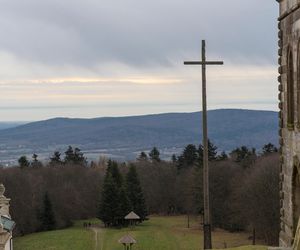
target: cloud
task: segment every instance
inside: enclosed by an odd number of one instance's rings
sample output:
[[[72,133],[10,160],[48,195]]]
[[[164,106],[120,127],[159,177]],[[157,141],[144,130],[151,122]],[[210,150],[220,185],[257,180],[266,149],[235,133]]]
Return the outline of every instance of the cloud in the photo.
[[[170,67],[178,62],[183,55],[196,55],[200,50],[200,41],[204,38],[208,40],[209,54],[221,56],[226,59],[241,58],[258,61],[263,60],[273,62],[276,55],[276,41],[272,35],[276,35],[276,27],[277,3],[273,1],[249,0],[241,2],[240,0],[213,0],[205,1],[191,0],[187,1],[179,0],[154,0],[150,1],[132,0],[106,0],[98,1],[94,0],[82,1],[66,0],[62,1],[52,0],[32,0],[20,1],[13,0],[9,1],[2,1],[0,12],[0,29],[6,35],[1,37],[0,44],[0,49],[8,52],[23,60],[38,63],[45,65],[74,66],[82,68],[97,69],[102,65],[116,62],[137,67]]]
[[[276,77],[277,23],[278,4],[273,0],[211,0],[207,1],[191,0],[100,0],[42,0],[10,1],[0,0],[0,29],[2,33],[0,41],[0,115],[3,120],[28,120],[43,119],[56,116],[91,117],[186,111],[195,111],[201,108],[201,72],[199,67],[188,67],[183,65],[183,60],[200,60],[201,39],[207,39],[207,59],[212,60],[225,60],[225,66],[213,66],[208,68],[208,82],[209,108],[238,107],[269,109],[276,109],[277,91]]]

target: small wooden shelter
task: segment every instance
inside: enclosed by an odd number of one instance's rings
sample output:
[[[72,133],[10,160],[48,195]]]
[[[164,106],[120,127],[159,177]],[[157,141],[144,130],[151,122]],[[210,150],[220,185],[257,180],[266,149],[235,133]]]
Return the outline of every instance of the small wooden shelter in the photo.
[[[136,213],[132,211],[133,212],[131,212],[127,215],[126,215],[124,219],[129,222],[129,225],[136,225],[136,222],[140,220],[141,219]]]
[[[124,250],[131,250],[134,243],[135,245],[137,242],[134,238],[129,235],[126,235],[124,236],[120,239],[118,241],[119,243],[124,245]]]

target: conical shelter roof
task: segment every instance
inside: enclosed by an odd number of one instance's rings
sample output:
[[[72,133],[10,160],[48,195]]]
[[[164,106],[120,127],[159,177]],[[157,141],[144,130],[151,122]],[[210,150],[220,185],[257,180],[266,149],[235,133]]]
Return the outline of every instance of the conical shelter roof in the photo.
[[[125,217],[126,220],[139,220],[140,218],[137,214],[132,211],[133,212],[131,212],[126,216]]]
[[[137,243],[136,240],[129,235],[127,235],[123,236],[121,239],[120,238],[118,242],[122,244],[133,244]]]

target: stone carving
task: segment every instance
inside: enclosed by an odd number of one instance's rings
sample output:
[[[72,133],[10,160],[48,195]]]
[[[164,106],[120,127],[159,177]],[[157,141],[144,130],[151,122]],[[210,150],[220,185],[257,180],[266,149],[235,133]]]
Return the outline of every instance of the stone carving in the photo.
[[[1,183],[0,186],[0,197],[4,197],[5,189],[4,185]]]
[[[11,218],[9,212],[9,207],[10,199],[6,198],[4,194],[5,192],[5,188],[3,184],[0,184],[0,250],[12,250],[12,243],[11,245],[12,237],[12,232],[15,225],[15,222],[11,220]]]
[[[5,188],[3,184],[0,184],[0,215],[2,215],[6,216],[10,218],[9,209],[9,207],[10,199],[9,199],[4,196],[5,190]]]

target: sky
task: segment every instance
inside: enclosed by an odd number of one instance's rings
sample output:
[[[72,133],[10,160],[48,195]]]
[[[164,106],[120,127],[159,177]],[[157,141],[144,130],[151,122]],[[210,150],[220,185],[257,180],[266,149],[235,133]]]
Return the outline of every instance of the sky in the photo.
[[[201,55],[201,39],[207,40],[207,60],[223,60],[225,64],[221,66],[209,66],[207,70],[208,109],[235,108],[266,110],[277,110],[277,29],[278,3],[273,0],[102,0],[23,0],[0,0],[0,29],[1,33],[0,48],[0,121],[31,121],[59,117],[77,117],[86,118],[108,116],[122,116],[174,112],[191,112],[201,110],[201,68],[197,66],[183,66],[183,60],[199,60]]]

